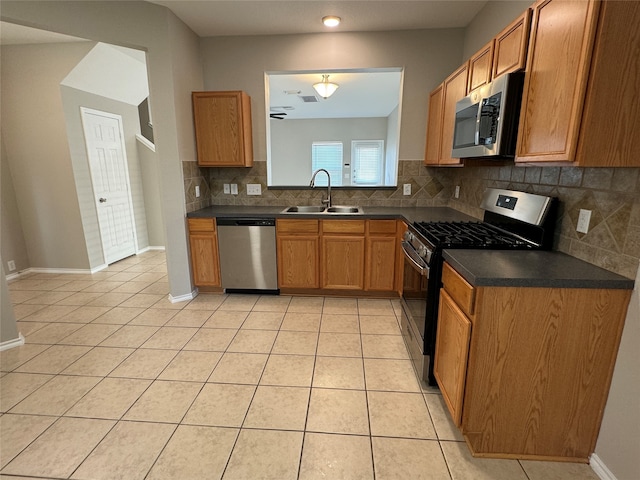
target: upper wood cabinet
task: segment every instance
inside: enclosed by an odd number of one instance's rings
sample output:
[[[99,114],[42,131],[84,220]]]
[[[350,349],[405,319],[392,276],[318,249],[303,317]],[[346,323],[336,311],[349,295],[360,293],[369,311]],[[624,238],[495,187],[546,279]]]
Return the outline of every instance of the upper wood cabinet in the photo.
[[[425,165],[461,165],[461,160],[457,158],[452,158],[451,153],[453,142],[455,111],[456,102],[467,94],[468,62],[467,62],[450,75],[441,86],[435,89],[430,96],[431,101],[441,99],[440,108],[434,106],[433,112],[440,113],[441,121],[429,119],[428,123]],[[438,153],[437,160],[433,155],[437,145]],[[441,95],[437,92],[439,88],[443,89]],[[433,110],[430,105],[429,116]]]
[[[218,167],[249,167],[253,165],[252,131],[250,97],[243,91],[225,91],[223,92],[193,92],[192,96],[197,152],[199,166]]]
[[[435,165],[439,164],[442,127],[442,120],[443,98],[444,85],[440,84],[437,88],[432,91],[429,96],[429,102],[426,137],[425,158],[425,164],[430,165]]]
[[[573,166],[590,167],[594,166],[629,167],[640,165],[640,143],[636,139],[640,126],[640,103],[638,96],[640,73],[637,63],[640,53],[640,2],[543,0],[534,5],[533,19],[524,89],[516,162],[572,162]]]
[[[491,78],[495,78],[503,74],[525,69],[526,64],[531,18],[531,9],[527,9],[525,12],[495,37],[494,43]]]
[[[473,56],[469,60],[469,67],[467,92],[471,92],[476,89],[487,84],[491,81],[492,67],[492,63],[494,51],[494,41],[492,40]]]

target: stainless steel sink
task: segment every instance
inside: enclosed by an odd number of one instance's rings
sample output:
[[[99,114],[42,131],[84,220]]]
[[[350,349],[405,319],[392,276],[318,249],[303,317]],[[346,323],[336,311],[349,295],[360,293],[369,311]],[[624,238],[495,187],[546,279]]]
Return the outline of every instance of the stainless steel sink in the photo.
[[[361,214],[362,212],[361,208],[356,206],[334,206],[326,208],[326,213],[330,213],[351,214]]]
[[[318,214],[346,214],[357,215],[363,213],[361,207],[355,206],[334,206],[330,207],[320,206],[292,206],[285,209],[280,213]]]
[[[326,207],[322,206],[293,206],[285,209],[282,213],[323,213]]]

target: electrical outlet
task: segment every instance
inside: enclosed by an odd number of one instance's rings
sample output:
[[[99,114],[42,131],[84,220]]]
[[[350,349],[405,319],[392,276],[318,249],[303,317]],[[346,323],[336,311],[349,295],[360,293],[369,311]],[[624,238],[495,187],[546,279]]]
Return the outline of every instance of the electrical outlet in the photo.
[[[196,198],[200,197],[200,187],[196,185],[195,188],[195,196]]]
[[[580,209],[579,216],[576,229],[579,232],[584,233],[588,233],[591,215],[592,211],[590,210]]]
[[[247,195],[261,195],[261,184],[247,184],[246,187],[247,191]]]
[[[238,185],[236,184],[231,184],[231,194],[236,195],[238,194]]]
[[[454,198],[457,199],[459,198],[460,192],[460,186],[458,185],[456,186],[455,187]]]
[[[223,185],[223,190],[224,194],[230,194],[230,184],[226,183],[224,184]]]
[[[11,260],[7,262],[9,272],[12,272],[16,270],[16,268],[15,261]]]
[[[411,195],[411,184],[403,184],[403,195]]]

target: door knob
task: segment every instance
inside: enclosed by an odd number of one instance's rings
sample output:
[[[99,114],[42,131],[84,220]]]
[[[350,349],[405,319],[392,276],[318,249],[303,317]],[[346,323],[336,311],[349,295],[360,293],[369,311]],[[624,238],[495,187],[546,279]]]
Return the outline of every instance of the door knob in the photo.
[[[104,203],[108,200],[105,198],[100,198],[99,201],[100,203]]]

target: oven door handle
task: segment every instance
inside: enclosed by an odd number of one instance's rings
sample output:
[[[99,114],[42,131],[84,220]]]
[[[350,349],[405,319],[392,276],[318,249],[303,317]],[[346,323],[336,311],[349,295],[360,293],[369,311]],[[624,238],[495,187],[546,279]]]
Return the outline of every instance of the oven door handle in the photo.
[[[412,246],[408,242],[404,241],[401,244],[403,252],[405,258],[409,260],[414,268],[418,271],[421,276],[429,278],[429,272],[430,268],[415,252]]]

